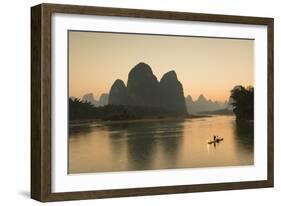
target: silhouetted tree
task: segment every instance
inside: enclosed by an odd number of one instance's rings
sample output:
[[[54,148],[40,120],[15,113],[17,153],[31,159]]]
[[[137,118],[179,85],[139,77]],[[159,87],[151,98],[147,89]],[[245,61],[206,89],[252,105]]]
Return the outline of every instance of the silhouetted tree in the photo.
[[[94,104],[93,106],[90,102],[84,102],[81,100],[76,98],[74,99],[69,98],[69,118],[70,120],[85,119],[91,119],[95,112]]]
[[[254,89],[251,85],[246,88],[240,85],[239,86],[235,86],[231,91],[231,97],[230,95],[231,100],[231,104],[233,107],[233,111],[236,116],[236,120],[238,121],[243,120],[253,120],[254,118]]]

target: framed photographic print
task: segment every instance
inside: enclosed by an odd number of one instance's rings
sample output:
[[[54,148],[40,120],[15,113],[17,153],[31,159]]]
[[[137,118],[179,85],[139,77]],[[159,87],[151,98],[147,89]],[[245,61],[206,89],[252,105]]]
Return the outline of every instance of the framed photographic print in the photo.
[[[273,18],[268,18],[129,9],[49,4],[41,4],[31,8],[31,118],[31,197],[42,202],[114,197],[179,193],[258,188],[273,187],[274,172],[273,161]]]

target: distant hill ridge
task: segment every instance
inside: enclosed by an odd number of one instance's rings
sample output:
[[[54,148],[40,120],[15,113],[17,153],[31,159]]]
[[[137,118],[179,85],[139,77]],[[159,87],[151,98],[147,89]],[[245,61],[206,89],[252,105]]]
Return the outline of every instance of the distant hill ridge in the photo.
[[[187,95],[185,99],[186,105],[188,109],[188,112],[192,114],[196,114],[207,111],[226,110],[231,110],[230,100],[225,102],[213,101],[211,99],[207,100],[207,99],[202,93],[194,102],[193,98],[189,95]]]
[[[104,106],[108,104],[108,96],[110,95],[105,93],[101,94],[101,95],[99,100],[95,100],[93,93],[89,93],[85,94],[82,98],[83,103],[84,102],[88,102],[97,107],[102,106]]]

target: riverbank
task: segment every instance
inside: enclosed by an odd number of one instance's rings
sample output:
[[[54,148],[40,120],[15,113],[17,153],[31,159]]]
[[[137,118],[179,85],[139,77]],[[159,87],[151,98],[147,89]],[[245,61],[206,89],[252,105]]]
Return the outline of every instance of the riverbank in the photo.
[[[154,117],[150,117],[144,118],[146,117],[136,119],[128,120],[110,120],[94,119],[76,120],[70,120],[69,123],[70,126],[74,126],[85,125],[95,123],[111,124],[118,123],[137,122],[146,122],[165,121],[182,121],[187,119],[191,119],[206,118],[212,117],[212,115],[195,115],[191,114],[185,117],[158,117],[152,118]]]

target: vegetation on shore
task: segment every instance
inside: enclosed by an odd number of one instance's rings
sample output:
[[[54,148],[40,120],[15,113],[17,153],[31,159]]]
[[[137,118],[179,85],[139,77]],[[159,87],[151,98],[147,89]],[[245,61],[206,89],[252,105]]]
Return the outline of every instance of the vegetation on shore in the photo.
[[[240,85],[239,86],[235,86],[231,91],[231,93],[230,97],[232,101],[231,106],[232,104],[234,114],[235,114],[237,122],[238,121],[243,121],[254,120],[254,89],[251,85],[246,88]]]
[[[84,102],[81,100],[76,98],[74,99],[69,98],[69,121],[76,120],[83,120],[96,119],[108,121],[110,120],[114,121],[125,120],[134,120],[144,118],[155,118],[162,119],[168,117],[179,117],[179,115],[175,115],[174,111],[171,109],[169,110],[165,108],[143,107],[132,106],[118,105],[107,105],[100,107],[96,107],[92,104],[88,102]],[[183,117],[187,117],[184,114]]]

